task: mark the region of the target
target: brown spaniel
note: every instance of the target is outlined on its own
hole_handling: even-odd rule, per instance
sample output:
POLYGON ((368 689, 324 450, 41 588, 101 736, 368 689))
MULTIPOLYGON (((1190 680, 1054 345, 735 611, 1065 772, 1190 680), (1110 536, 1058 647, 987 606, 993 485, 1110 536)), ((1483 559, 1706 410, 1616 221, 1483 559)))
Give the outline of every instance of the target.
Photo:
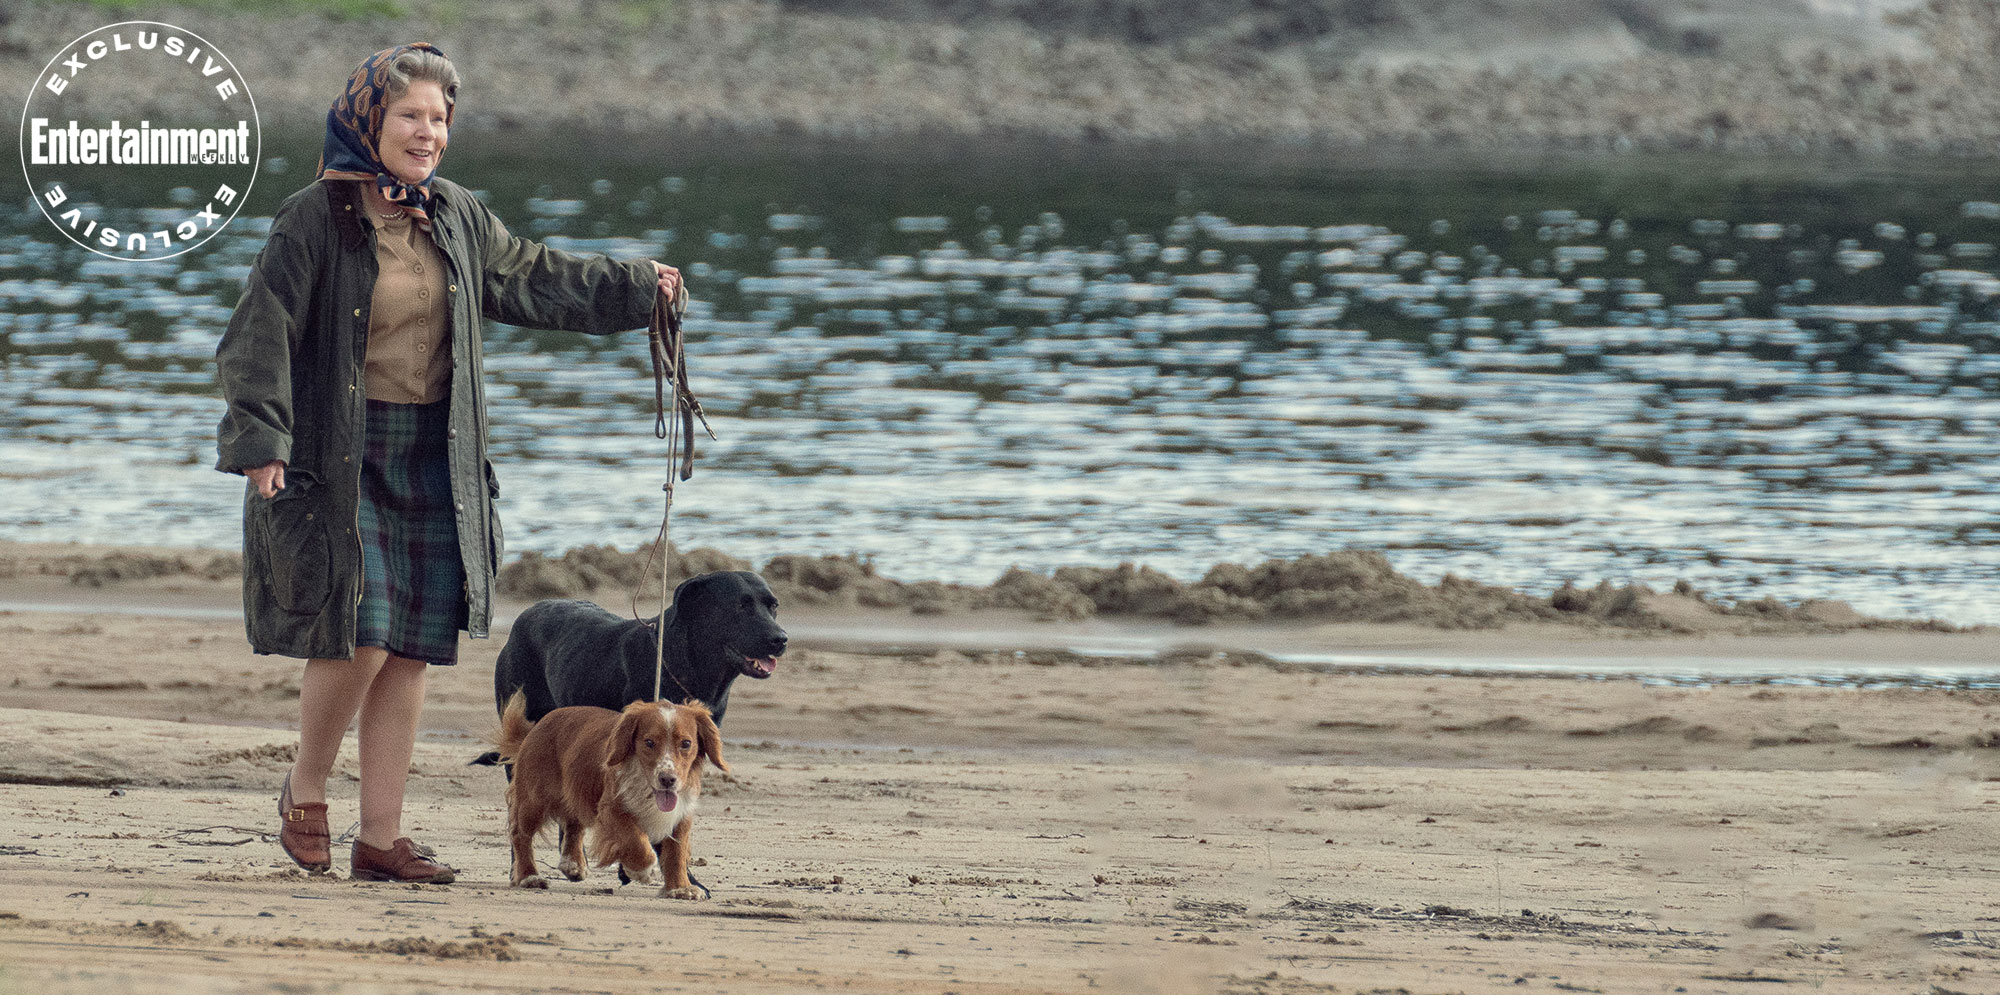
POLYGON ((497 747, 514 772, 508 793, 515 887, 547 888, 533 855, 534 837, 549 821, 560 824, 563 854, 558 867, 570 881, 585 879, 584 830, 591 833, 590 863, 601 868, 617 864, 632 881, 653 884, 656 861, 664 874, 661 896, 688 899, 704 897, 688 876, 690 817, 698 802, 703 758, 725 771, 717 728, 707 707, 698 702, 676 705, 664 702, 633 702, 621 712, 590 706, 559 707, 532 724, 526 719, 526 698, 517 691, 504 711, 497 747))

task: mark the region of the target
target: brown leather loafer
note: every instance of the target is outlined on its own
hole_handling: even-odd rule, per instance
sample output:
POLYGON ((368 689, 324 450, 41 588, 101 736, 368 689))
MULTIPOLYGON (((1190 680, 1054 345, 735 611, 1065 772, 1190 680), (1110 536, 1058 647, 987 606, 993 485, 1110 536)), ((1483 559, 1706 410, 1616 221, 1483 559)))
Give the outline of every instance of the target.
POLYGON ((292 803, 288 772, 279 799, 279 812, 281 819, 279 839, 283 851, 302 868, 313 873, 327 872, 331 867, 330 831, 327 819, 327 805, 323 803, 292 803))
POLYGON ((453 869, 424 855, 410 837, 398 838, 388 849, 376 848, 358 839, 352 843, 351 864, 352 877, 356 880, 408 883, 448 884, 456 880, 453 869))

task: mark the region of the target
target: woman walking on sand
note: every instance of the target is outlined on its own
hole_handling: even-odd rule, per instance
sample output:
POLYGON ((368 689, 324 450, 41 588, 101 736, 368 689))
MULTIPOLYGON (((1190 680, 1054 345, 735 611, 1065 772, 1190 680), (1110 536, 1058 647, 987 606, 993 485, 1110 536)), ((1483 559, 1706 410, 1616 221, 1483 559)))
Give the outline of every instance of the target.
POLYGON ((319 176, 283 203, 217 352, 227 411, 220 425, 217 470, 246 475, 243 590, 247 633, 254 652, 304 658, 297 758, 280 792, 281 846, 302 868, 322 872, 332 865, 325 788, 346 729, 359 713, 360 831, 350 853, 355 879, 447 883, 455 872, 401 832, 404 791, 429 666, 455 663, 459 629, 484 638, 501 544, 481 382, 480 319, 601 334, 645 326, 657 293, 678 290, 680 273, 661 264, 567 254, 513 235, 468 189, 438 177, 461 77, 437 47, 421 42, 377 52, 358 67, 330 111, 319 176))

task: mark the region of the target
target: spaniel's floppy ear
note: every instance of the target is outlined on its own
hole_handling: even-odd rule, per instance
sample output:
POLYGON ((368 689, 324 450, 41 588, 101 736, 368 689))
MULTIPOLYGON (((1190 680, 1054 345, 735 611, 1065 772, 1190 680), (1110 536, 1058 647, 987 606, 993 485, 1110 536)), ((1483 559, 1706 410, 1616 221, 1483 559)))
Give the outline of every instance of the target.
POLYGON ((644 735, 643 720, 645 714, 644 703, 634 703, 623 711, 608 741, 606 766, 613 768, 621 766, 633 757, 639 747, 639 740, 644 735))
POLYGON ((730 765, 722 762, 722 729, 716 729, 716 719, 708 711, 708 705, 696 697, 690 697, 679 706, 694 712, 694 742, 696 746, 694 761, 699 764, 704 756, 723 773, 730 771, 730 765))
POLYGON ((698 701, 691 701, 688 705, 694 710, 697 723, 698 758, 704 756, 717 768, 727 774, 729 770, 721 755, 719 730, 706 706, 698 701))

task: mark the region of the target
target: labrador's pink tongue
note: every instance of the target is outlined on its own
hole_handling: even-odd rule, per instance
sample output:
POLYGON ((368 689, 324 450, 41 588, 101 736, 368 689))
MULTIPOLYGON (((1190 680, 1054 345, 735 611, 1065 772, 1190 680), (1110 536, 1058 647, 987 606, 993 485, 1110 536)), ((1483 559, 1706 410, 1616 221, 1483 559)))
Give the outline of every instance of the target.
POLYGON ((675 792, 656 789, 655 794, 656 804, 661 812, 672 812, 677 804, 677 796, 675 792))

